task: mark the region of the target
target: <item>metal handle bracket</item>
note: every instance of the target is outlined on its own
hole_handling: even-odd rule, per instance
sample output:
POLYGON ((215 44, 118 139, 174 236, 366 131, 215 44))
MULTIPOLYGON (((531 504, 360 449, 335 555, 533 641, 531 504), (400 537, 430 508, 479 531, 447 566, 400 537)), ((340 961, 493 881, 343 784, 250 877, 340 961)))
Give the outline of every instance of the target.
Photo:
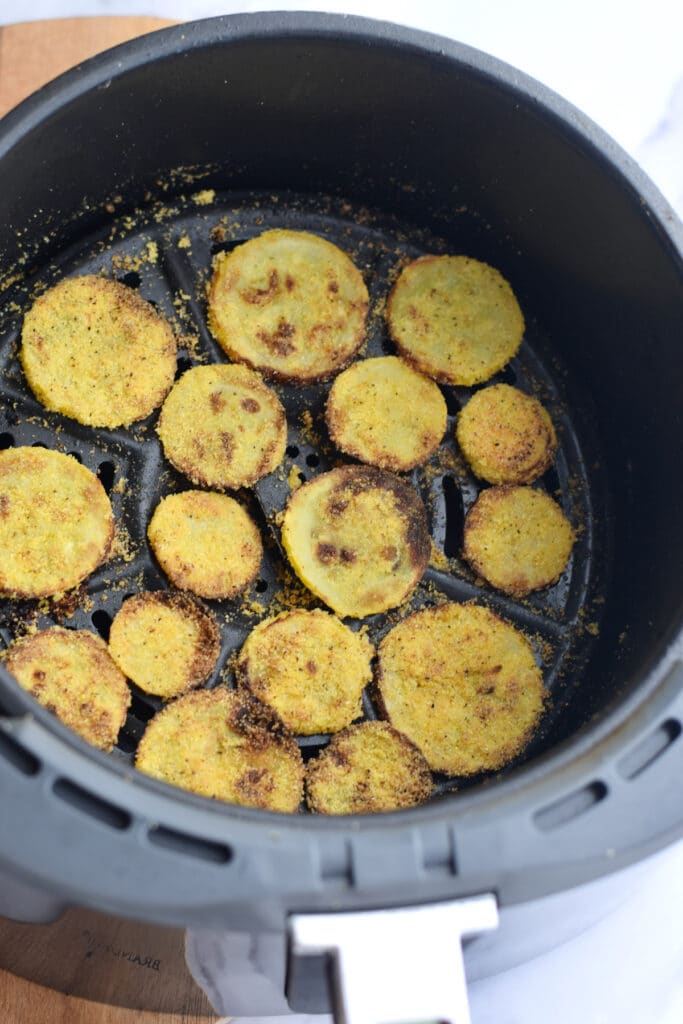
POLYGON ((340 1024, 405 1024, 409 1022, 437 1021, 452 1024, 471 1024, 462 951, 462 938, 498 927, 498 911, 495 897, 491 893, 474 897, 422 906, 342 913, 300 914, 290 917, 290 948, 293 956, 318 956, 331 953, 333 960, 333 992, 335 1020, 340 1024))

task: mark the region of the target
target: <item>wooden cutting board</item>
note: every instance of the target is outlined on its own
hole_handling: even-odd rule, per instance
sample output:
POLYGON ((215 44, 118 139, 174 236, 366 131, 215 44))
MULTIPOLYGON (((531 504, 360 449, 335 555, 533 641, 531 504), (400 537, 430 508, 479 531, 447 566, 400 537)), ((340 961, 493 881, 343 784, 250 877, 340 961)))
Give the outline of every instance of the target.
MULTIPOLYGON (((0 116, 4 114, 33 91, 62 72, 100 51, 132 38, 172 23, 149 17, 98 17, 94 18, 74 18, 18 24, 0 27, 0 116)), ((66 996, 28 982, 0 970, 0 1021, 4 1024, 208 1024, 209 1018, 171 1015, 124 1010, 66 996)))

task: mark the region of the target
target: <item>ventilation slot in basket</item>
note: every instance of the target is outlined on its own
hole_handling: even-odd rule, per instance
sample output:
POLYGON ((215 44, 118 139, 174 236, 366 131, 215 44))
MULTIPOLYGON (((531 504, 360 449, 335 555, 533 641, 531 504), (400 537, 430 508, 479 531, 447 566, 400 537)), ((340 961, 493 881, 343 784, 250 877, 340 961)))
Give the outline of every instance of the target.
POLYGON ((2 758, 25 775, 30 776, 37 775, 41 768, 41 762, 15 740, 11 736, 8 732, 0 730, 0 757, 2 758))
POLYGON ((151 844, 169 851, 186 856, 218 864, 227 864, 232 860, 233 852, 229 846, 173 830, 163 826, 159 826, 149 830, 148 837, 151 844))
POLYGON ((677 719, 669 719, 661 724, 618 762, 617 767, 622 777, 628 780, 634 779, 661 757, 680 736, 683 728, 677 719))
POLYGON ((121 832, 131 825, 131 817, 128 812, 108 802, 64 778, 58 778, 53 785, 53 792, 62 801, 81 813, 121 832))
POLYGON ((601 781, 597 780, 548 805, 534 814, 534 822, 541 831, 551 831, 568 823, 589 811, 606 797, 608 793, 608 787, 601 781))

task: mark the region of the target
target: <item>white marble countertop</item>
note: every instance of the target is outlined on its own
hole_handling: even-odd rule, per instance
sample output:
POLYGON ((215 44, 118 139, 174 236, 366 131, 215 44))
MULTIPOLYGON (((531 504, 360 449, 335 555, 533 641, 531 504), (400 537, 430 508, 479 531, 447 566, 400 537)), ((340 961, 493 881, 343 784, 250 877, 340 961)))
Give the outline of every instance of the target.
MULTIPOLYGON (((379 0, 257 3, 208 0, 34 0, 25 9, 0 5, 0 23, 41 18, 108 14, 153 15, 184 20, 236 12, 274 9, 323 10, 371 16, 437 32, 493 54, 545 83, 583 110, 636 159, 683 217, 683 4, 678 0, 580 0, 556 4, 543 0, 432 0, 383 2, 379 0)), ((473 1024, 626 1024, 681 1024, 683 1017, 683 843, 661 855, 646 888, 614 914, 572 942, 499 977, 479 982, 471 988, 473 1024)))

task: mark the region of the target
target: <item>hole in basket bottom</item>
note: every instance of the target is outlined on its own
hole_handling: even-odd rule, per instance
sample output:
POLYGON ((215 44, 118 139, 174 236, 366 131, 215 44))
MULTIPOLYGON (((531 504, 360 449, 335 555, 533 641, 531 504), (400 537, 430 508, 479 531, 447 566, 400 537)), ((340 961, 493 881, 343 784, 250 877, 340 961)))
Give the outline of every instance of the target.
POLYGON ((517 382, 517 375, 514 369, 511 365, 507 365, 501 370, 497 376, 497 379, 501 382, 511 386, 515 386, 517 382))
POLYGON ((192 362, 187 356, 180 356, 177 360, 177 367, 175 375, 175 379, 178 379, 192 367, 192 362))
POLYGON ((445 476, 442 481, 446 514, 446 533, 444 543, 444 552, 448 558, 459 556, 462 546, 464 526, 464 511, 461 493, 456 481, 450 476, 445 476))
POLYGON ((139 288, 141 281, 141 275, 135 271, 131 271, 120 277, 120 282, 133 289, 139 288))
POLYGON ((108 641, 112 621, 112 617, 106 610, 99 609, 94 611, 91 617, 92 624, 93 624, 100 635, 105 641, 108 641))
POLYGON ((450 416, 457 416, 459 413, 461 408, 461 404, 451 388, 442 388, 442 392, 446 403, 447 411, 450 416))
POLYGON ((113 462, 108 461, 104 461, 98 465, 97 475, 107 495, 111 492, 114 482, 116 472, 116 468, 113 462))
POLYGON ((561 493, 561 487, 559 478, 555 468, 551 467, 546 472, 541 479, 545 487, 550 494, 557 494, 561 493))
POLYGON ((9 433, 5 432, 0 434, 0 450, 4 450, 9 448, 14 445, 14 437, 9 433))

